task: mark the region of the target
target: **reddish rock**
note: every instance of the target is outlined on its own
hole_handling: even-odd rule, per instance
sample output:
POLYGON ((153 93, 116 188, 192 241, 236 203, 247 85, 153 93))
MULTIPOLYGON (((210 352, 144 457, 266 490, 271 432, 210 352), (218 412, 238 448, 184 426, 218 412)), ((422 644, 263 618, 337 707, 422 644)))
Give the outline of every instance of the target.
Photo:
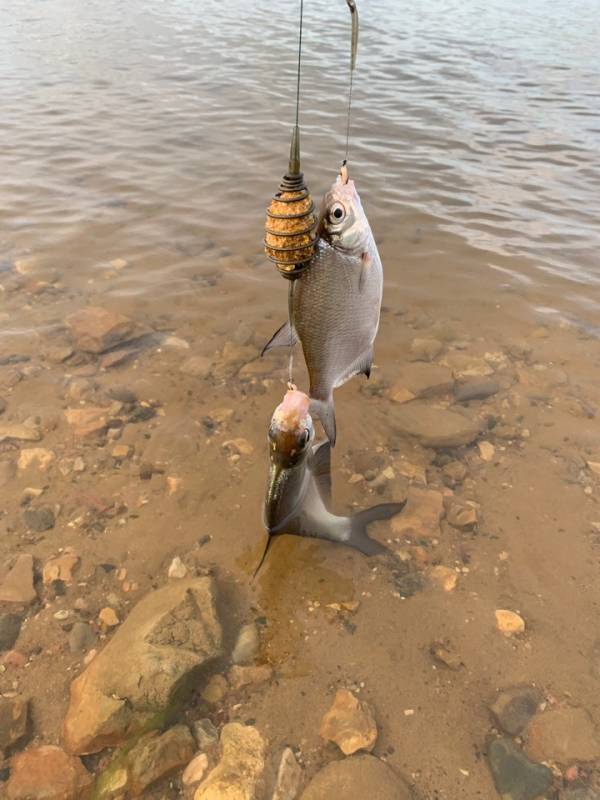
POLYGON ((403 513, 393 518, 391 525, 394 536, 405 538, 419 539, 424 538, 434 538, 440 535, 440 520, 444 511, 443 504, 443 495, 439 491, 409 487, 406 506, 403 513))
POLYGON ((33 557, 29 554, 21 554, 16 559, 12 567, 0 583, 0 602, 14 603, 24 605, 30 605, 38 599, 33 584, 33 557))
POLYGON ((84 767, 78 758, 70 756, 57 746, 41 746, 18 753, 12 758, 10 778, 6 786, 6 797, 10 800, 88 800, 91 796, 93 777, 84 767))
POLYGON ((152 784, 186 766, 194 755, 196 748, 195 742, 188 728, 184 725, 177 725, 161 735, 153 733, 142 738, 129 753, 128 760, 130 767, 130 784, 132 797, 143 797, 145 792, 152 784))
POLYGON ((129 341, 140 335, 137 323, 133 320, 116 312, 97 307, 87 307, 70 315, 67 319, 67 323, 76 346, 79 350, 99 354, 124 342, 129 341))
POLYGON ((27 728, 29 703, 26 699, 17 696, 12 698, 0 698, 0 751, 9 749, 19 742, 25 736, 27 728))
POLYGON ((345 755, 350 755, 360 750, 372 750, 375 744, 378 732, 372 708, 368 703, 358 700, 349 690, 343 689, 337 691, 333 704, 322 720, 320 734, 323 739, 335 742, 345 755))
POLYGON ((527 742, 526 751, 530 758, 537 761, 555 761, 562 764, 568 764, 574 761, 596 761, 600 756, 600 737, 592 719, 585 709, 564 706, 553 708, 532 718, 526 729, 527 742))
POLYGON ((64 412, 68 424, 72 426, 76 436, 83 439, 94 438, 104 433, 107 426, 107 417, 108 409, 99 407, 85 407, 76 409, 68 409, 64 412))

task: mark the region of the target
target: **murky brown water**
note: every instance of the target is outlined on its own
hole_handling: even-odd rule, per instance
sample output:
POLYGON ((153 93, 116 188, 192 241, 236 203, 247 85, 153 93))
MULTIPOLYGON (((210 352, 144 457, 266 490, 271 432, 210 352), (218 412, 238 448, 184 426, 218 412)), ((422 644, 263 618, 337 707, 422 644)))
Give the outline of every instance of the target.
MULTIPOLYGON (((34 741, 57 743, 71 675, 82 667, 52 614, 85 593, 93 616, 117 591, 121 616, 151 587, 163 584, 172 557, 216 569, 230 603, 228 625, 265 616, 262 656, 275 666, 277 681, 213 710, 195 706, 192 714, 257 720, 275 754, 285 741, 300 748, 308 776, 337 753, 318 739, 319 721, 338 685, 359 687, 376 708, 381 736, 375 749, 427 799, 495 797, 483 750, 492 725, 486 708, 499 688, 536 682, 554 702, 583 706, 600 723, 597 680, 591 666, 598 603, 597 482, 586 461, 600 462, 598 423, 600 195, 600 20, 594 0, 481 2, 364 0, 350 155, 351 168, 378 241, 387 280, 373 381, 354 380, 337 394, 339 442, 335 452, 335 500, 340 509, 396 498, 421 481, 407 479, 407 462, 425 471, 430 489, 479 506, 477 529, 463 532, 444 521, 436 536, 407 536, 394 543, 426 586, 407 600, 403 578, 335 546, 281 538, 261 579, 253 586, 248 579, 262 546, 261 505, 266 474, 265 429, 284 388, 284 355, 255 362, 256 352, 284 318, 286 286, 261 252, 264 210, 285 168, 293 108, 296 3, 186 2, 14 2, 0 30, 0 286, 0 395, 8 404, 0 423, 17 423, 36 415, 55 461, 47 473, 17 471, 0 489, 0 557, 31 551, 38 568, 61 547, 74 546, 82 559, 79 582, 58 598, 39 587, 42 610, 29 616, 17 645, 32 664, 0 674, 0 690, 32 697, 34 741), (447 453, 421 446, 398 432, 389 388, 410 358, 414 338, 436 339, 443 349, 433 359, 458 375, 490 373, 501 391, 460 409, 480 420, 496 450, 493 462, 483 462, 475 445, 447 453), (117 310, 152 328, 156 335, 123 364, 104 369, 95 357, 56 359, 56 348, 69 345, 64 319, 85 304, 117 310), (64 408, 108 404, 114 387, 125 386, 160 410, 152 421, 124 425, 120 440, 136 454, 122 466, 112 455, 112 441, 79 441, 64 420, 64 408), (48 534, 32 534, 22 523, 21 493, 28 487, 44 488, 43 502, 58 506, 56 527, 48 534), (496 608, 519 609, 528 623, 525 637, 506 641, 493 627, 496 608), (450 639, 466 666, 456 673, 431 665, 430 644, 450 639), (428 585, 428 569, 441 563, 457 571, 459 588, 447 594, 428 585), (115 577, 98 579, 98 564, 108 562, 128 571, 129 591, 115 577), (194 354, 212 365, 203 379, 180 367, 194 354), (233 459, 225 442, 241 436, 254 452, 233 459), (442 470, 453 459, 465 464, 466 478, 453 482, 442 470), (359 611, 339 614, 327 606, 357 601, 359 611), (160 466, 149 481, 140 480, 140 464, 160 466), (122 511, 98 514, 107 503, 122 511), (395 477, 379 478, 390 465, 395 477)), ((301 123, 304 170, 316 198, 329 188, 343 153, 349 37, 346 5, 307 0, 301 123)), ((13 462, 27 443, 4 442, 2 459, 13 462)), ((556 791, 565 789, 568 763, 557 765, 556 791)), ((595 762, 580 771, 586 786, 598 779, 595 762)), ((447 393, 428 402, 441 409, 452 402, 447 393)), ((177 786, 162 788, 156 797, 179 797, 177 786)))

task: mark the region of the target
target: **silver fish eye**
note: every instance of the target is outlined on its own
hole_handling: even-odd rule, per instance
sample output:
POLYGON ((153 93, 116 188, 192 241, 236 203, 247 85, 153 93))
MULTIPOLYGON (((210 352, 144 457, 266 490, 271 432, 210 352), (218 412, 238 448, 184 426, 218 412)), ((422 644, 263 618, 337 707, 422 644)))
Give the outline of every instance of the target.
POLYGON ((330 218, 332 222, 338 223, 342 221, 346 215, 346 211, 344 206, 338 202, 331 207, 329 214, 330 218))

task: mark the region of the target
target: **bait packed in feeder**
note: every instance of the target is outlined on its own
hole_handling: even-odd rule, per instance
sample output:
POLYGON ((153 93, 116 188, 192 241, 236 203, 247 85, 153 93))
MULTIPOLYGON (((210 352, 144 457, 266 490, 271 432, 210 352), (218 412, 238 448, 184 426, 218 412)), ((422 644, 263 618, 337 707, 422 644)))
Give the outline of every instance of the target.
POLYGON ((265 229, 266 233, 264 242, 266 254, 285 278, 294 279, 307 267, 314 253, 316 244, 318 219, 313 201, 300 168, 299 141, 299 131, 296 125, 293 133, 290 154, 289 168, 268 208, 265 229))

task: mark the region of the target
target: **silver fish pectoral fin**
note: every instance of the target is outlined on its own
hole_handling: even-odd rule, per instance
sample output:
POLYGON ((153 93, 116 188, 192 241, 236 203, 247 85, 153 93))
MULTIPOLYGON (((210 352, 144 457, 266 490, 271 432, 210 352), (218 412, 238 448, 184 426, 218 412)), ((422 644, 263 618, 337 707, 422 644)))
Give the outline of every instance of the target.
POLYGON ((266 343, 261 352, 261 357, 265 355, 265 353, 274 348, 294 346, 298 341, 298 337, 296 331, 291 328, 289 320, 288 320, 278 329, 267 343, 266 343))

